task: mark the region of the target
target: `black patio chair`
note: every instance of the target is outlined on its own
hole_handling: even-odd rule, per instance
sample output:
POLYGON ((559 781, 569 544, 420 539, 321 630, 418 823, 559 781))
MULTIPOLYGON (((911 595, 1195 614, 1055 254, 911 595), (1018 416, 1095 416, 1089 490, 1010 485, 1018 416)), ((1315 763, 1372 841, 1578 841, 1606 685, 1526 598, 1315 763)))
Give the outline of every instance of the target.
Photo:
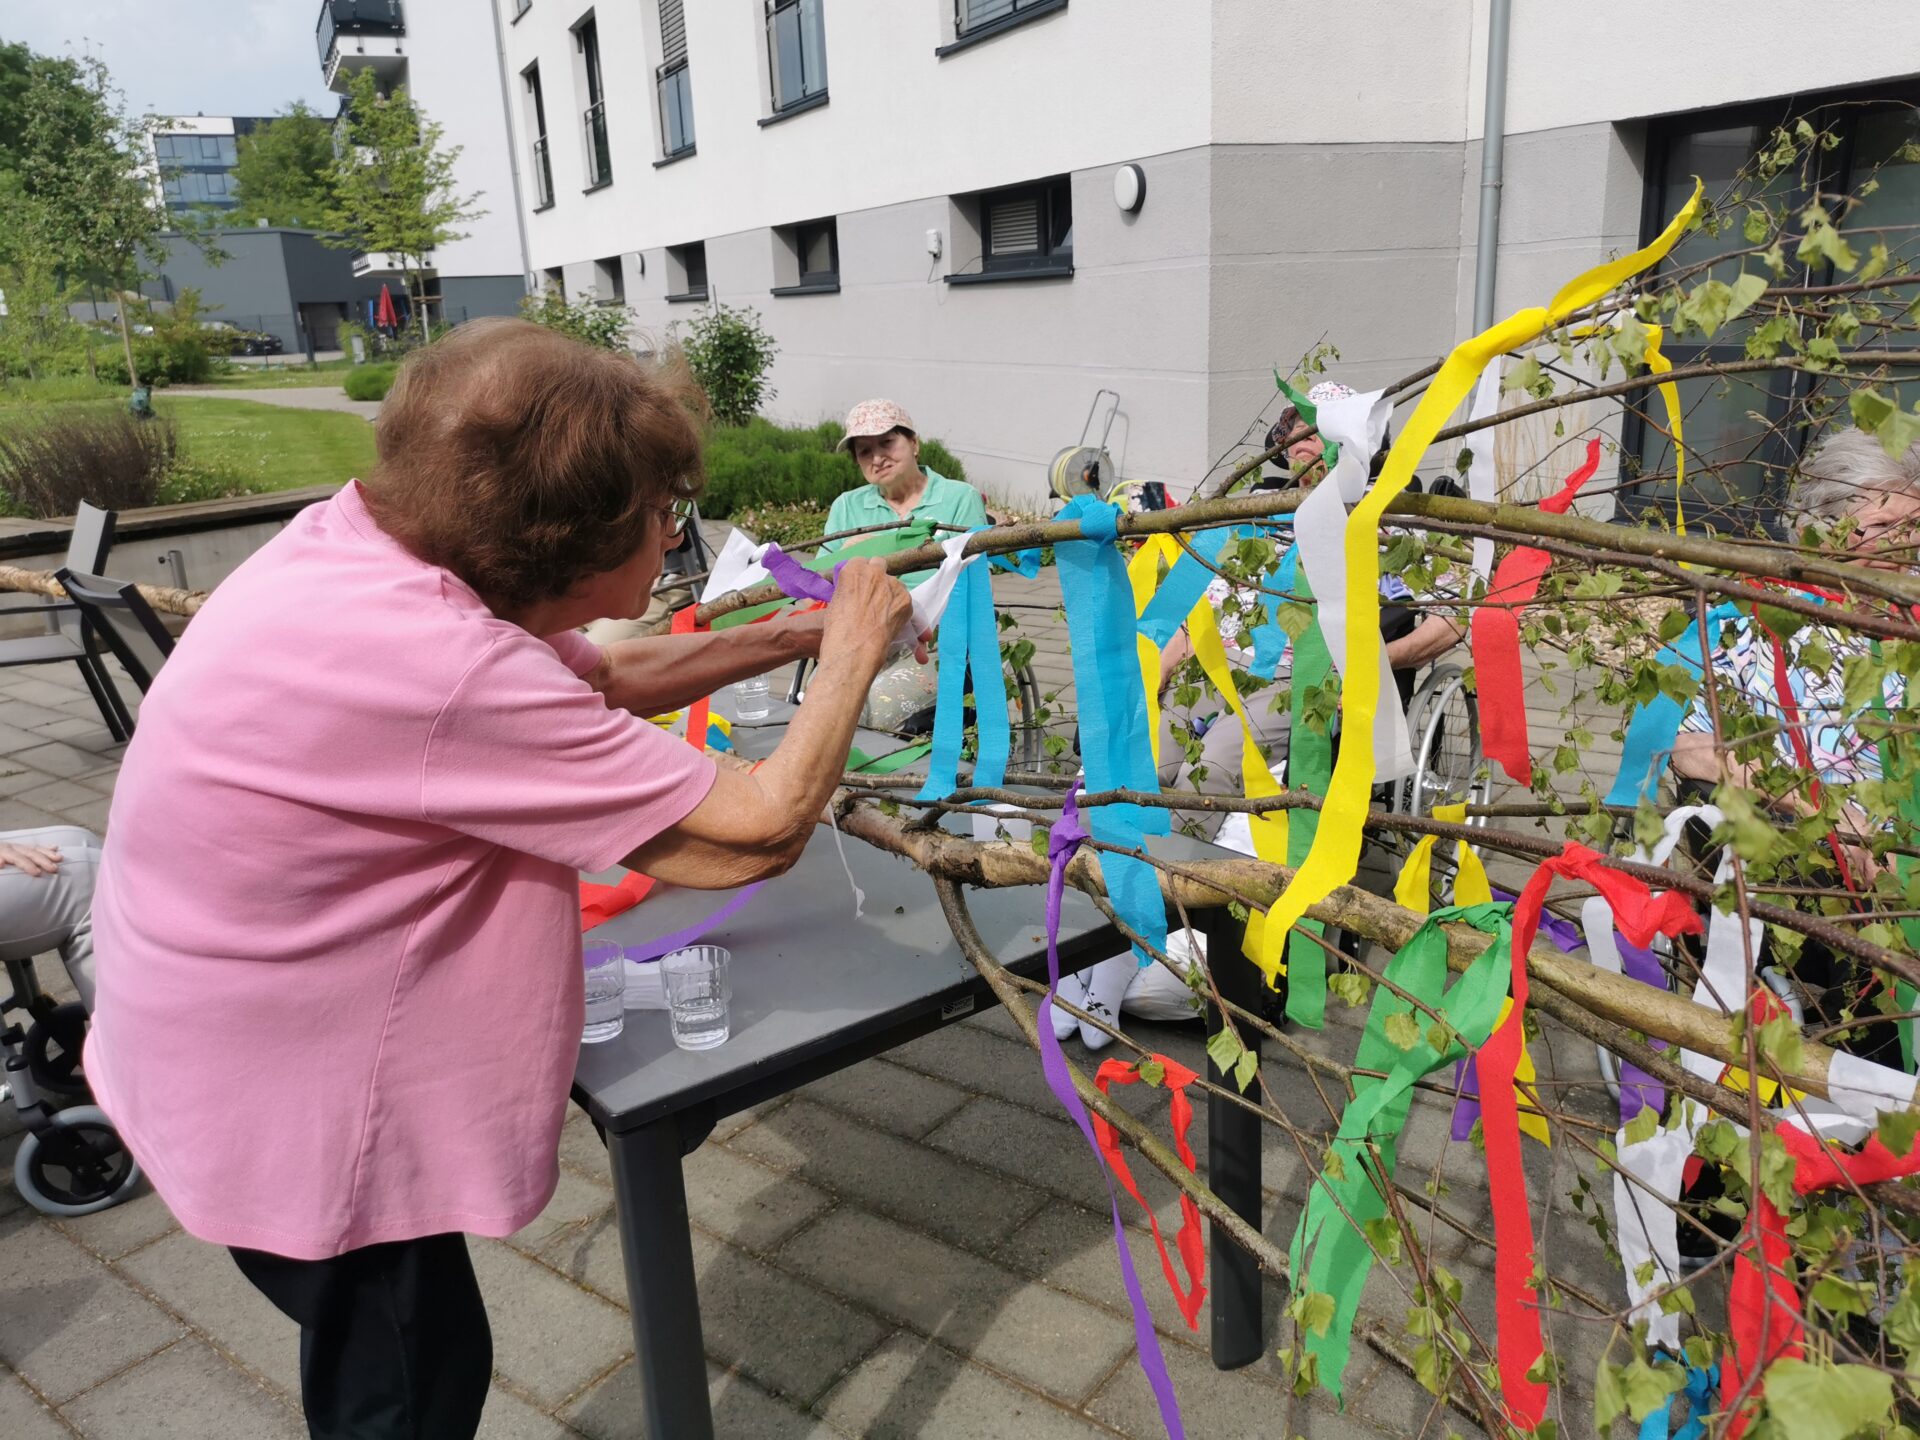
MULTIPOLYGON (((131 731, 124 723, 125 714, 74 601, 21 594, 8 597, 8 603, 0 604, 0 616, 44 615, 47 634, 0 640, 0 668, 68 661, 76 663, 113 739, 125 742, 131 731)), ((81 574, 94 574, 103 568, 114 538, 116 513, 83 502, 77 506, 64 567, 81 574)))
MULTIPOLYGON (((55 573, 79 610, 89 640, 97 638, 120 663, 143 695, 149 690, 159 669, 173 649, 174 640, 134 583, 77 573, 63 567, 55 573)), ((100 673, 126 735, 131 736, 135 724, 103 666, 100 673)))

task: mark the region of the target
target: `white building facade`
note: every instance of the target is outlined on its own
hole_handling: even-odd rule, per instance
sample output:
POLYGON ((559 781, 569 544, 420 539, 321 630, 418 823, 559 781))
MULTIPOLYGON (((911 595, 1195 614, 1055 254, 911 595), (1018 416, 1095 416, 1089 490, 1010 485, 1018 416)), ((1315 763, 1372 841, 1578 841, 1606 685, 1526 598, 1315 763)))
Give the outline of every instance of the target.
MULTIPOLYGON (((1097 390, 1118 392, 1120 415, 1109 444, 1128 479, 1163 481, 1179 495, 1243 442, 1282 372, 1323 339, 1340 347, 1339 375, 1360 387, 1395 379, 1436 359, 1469 330, 1473 308, 1491 0, 1359 0, 1314 7, 1231 0, 492 0, 496 8, 508 157, 490 157, 493 194, 518 170, 528 283, 632 307, 639 335, 657 337, 709 300, 756 309, 779 344, 772 415, 812 423, 873 394, 894 397, 966 460, 969 476, 991 494, 1036 500, 1053 455, 1076 442, 1097 390)), ((1542 303, 1573 272, 1635 245, 1692 172, 1724 183, 1793 96, 1916 97, 1920 9, 1909 0, 1861 0, 1844 26, 1815 24, 1790 0, 1612 0, 1604 6, 1513 0, 1496 308, 1542 303)), ((458 127, 425 77, 440 45, 463 46, 474 92, 495 27, 435 23, 411 48, 419 96, 472 156, 485 145, 458 127)), ((1900 160, 1914 112, 1888 109, 1877 128, 1849 118, 1848 153, 1881 148, 1910 223, 1920 224, 1920 167, 1900 160)), ((1701 402, 1711 423, 1734 426, 1746 407, 1701 402)), ((408 23, 451 9, 451 0, 412 0, 408 23)))
MULTIPOLYGON (((504 106, 499 33, 487 8, 492 0, 321 0, 315 31, 321 73, 330 89, 345 94, 354 70, 373 69, 384 93, 404 86, 430 119, 444 126, 443 143, 462 147, 455 164, 457 192, 473 197, 482 214, 464 226, 465 236, 439 247, 433 256, 433 287, 445 319, 453 323, 486 315, 515 313, 527 287, 523 208, 516 195, 518 164, 504 106)), ((378 281, 393 273, 387 256, 355 256, 355 278, 378 281)))

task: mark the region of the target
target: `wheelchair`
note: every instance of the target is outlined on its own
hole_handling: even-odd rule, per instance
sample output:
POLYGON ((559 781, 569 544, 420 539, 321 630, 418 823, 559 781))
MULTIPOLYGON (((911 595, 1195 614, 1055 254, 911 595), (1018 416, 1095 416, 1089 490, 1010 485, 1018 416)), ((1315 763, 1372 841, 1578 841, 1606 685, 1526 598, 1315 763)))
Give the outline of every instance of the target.
POLYGON ((0 1005, 0 1056, 5 1074, 0 1099, 10 1098, 26 1127, 14 1164, 14 1182, 20 1194, 35 1210, 57 1217, 79 1217, 110 1208, 129 1197, 142 1179, 140 1169, 106 1115, 93 1103, 82 1066, 87 1017, 79 1003, 58 1004, 41 989, 31 958, 5 962, 11 993, 0 1005))

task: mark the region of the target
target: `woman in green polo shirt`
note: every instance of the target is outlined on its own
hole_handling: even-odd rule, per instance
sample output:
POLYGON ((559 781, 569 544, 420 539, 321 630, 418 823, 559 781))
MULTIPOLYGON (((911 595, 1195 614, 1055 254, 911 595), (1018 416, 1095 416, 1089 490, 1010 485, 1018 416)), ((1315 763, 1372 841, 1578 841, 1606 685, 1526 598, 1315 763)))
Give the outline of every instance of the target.
MULTIPOLYGON (((989 523, 981 495, 971 485, 942 476, 919 464, 920 441, 907 412, 892 401, 878 399, 861 402, 849 412, 840 448, 849 450, 868 483, 838 496, 831 506, 825 532, 830 535, 855 529, 929 522, 969 529, 989 523)), ((909 586, 922 576, 910 575, 901 577, 909 586)), ((835 549, 835 541, 822 548, 835 549)))

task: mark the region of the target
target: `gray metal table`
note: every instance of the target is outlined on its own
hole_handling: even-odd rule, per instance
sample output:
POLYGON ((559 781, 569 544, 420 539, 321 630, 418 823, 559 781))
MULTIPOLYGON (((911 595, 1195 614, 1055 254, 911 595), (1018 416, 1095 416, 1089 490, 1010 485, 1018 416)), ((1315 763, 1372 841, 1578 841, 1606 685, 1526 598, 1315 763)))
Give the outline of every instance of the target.
MULTIPOLYGON (((660 1440, 707 1440, 713 1434, 682 1162, 722 1119, 960 1019, 993 999, 949 931, 929 881, 906 863, 853 840, 846 856, 867 899, 859 922, 832 835, 821 827, 795 867, 705 937, 732 952, 731 1038, 715 1050, 688 1053, 673 1046, 664 1011, 632 1011, 617 1039, 582 1048, 573 1094, 602 1129, 609 1149, 648 1436, 660 1440)), ((1259 1276, 1250 1259, 1217 1232, 1213 1238, 1215 1360, 1224 1367, 1249 1363, 1262 1351, 1259 1276)), ((1044 918, 1038 890, 972 891, 968 906, 988 947, 1017 973, 1045 978, 1044 918)), ((1236 1210, 1259 1224, 1259 1122, 1238 1107, 1210 1101, 1209 1173, 1236 1210)), ((633 945, 685 927, 722 908, 729 894, 660 887, 644 904, 595 929, 595 938, 633 945)), ((1119 936, 1085 897, 1069 890, 1063 908, 1059 950, 1063 971, 1075 971, 1116 952, 1119 936)), ((773 725, 735 729, 736 747, 749 759, 771 752, 788 708, 776 701, 773 725)), ((1238 933, 1223 911, 1204 922, 1218 953, 1238 953, 1238 933)), ((870 754, 884 753, 900 742, 863 732, 855 742, 870 754)), ((1189 857, 1212 849, 1175 839, 1173 848, 1189 857)))

